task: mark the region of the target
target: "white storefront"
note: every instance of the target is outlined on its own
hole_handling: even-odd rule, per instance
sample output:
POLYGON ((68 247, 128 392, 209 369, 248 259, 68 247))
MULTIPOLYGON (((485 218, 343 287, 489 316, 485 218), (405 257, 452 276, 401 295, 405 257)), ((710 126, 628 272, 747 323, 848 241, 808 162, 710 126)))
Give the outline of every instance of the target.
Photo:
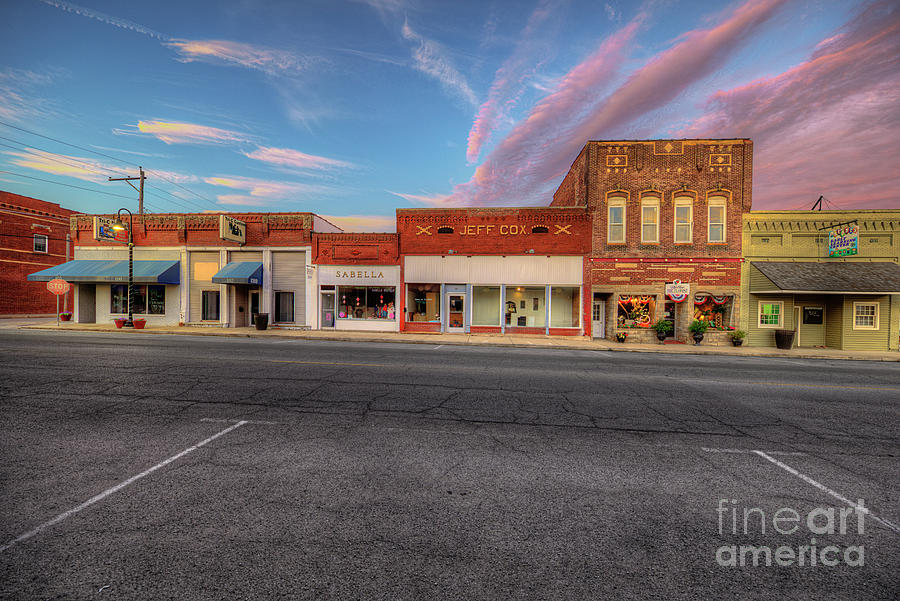
POLYGON ((399 331, 398 298, 400 279, 400 265, 374 266, 362 266, 316 265, 319 296, 318 327, 324 329, 376 331, 399 331))
POLYGON ((406 329, 410 331, 536 333, 576 335, 582 333, 581 314, 581 291, 583 279, 583 257, 577 256, 405 256, 404 261, 404 305, 406 329))

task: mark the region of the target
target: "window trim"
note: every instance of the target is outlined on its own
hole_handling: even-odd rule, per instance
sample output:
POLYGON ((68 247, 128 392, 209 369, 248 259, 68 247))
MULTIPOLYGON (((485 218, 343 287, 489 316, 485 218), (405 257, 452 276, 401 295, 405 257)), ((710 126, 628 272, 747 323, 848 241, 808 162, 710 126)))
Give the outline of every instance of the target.
POLYGON ((782 329, 784 321, 784 300, 778 301, 758 300, 757 321, 757 326, 762 329, 782 329), (762 323, 762 306, 765 304, 779 305, 778 324, 766 324, 762 323))
POLYGON ((720 198, 715 198, 709 200, 707 211, 707 242, 710 244, 727 244, 727 204, 724 198, 720 198), (711 212, 713 207, 721 207, 723 212, 721 226, 722 224, 722 240, 712 240, 710 235, 712 222, 711 219, 711 212))
MULTIPOLYGON (((143 287, 145 290, 144 297, 145 299, 144 312, 135 311, 135 307, 132 307, 132 313, 136 315, 147 316, 165 316, 167 305, 167 286, 164 284, 134 284, 134 289, 136 290, 143 287), (155 287, 162 288, 164 298, 163 309, 163 313, 150 313, 150 288, 155 287)), ((128 284, 114 283, 110 285, 110 308, 109 315, 128 315, 127 304, 127 292, 128 284), (120 312, 113 311, 113 288, 118 286, 124 287, 126 296, 126 306, 124 311, 120 312)))
POLYGON ((853 312, 852 317, 853 321, 852 330, 872 331, 876 331, 880 329, 880 302, 866 301, 855 301, 853 304, 853 312), (857 306, 872 306, 875 308, 874 315, 874 326, 857 326, 857 306))
MULTIPOLYGON (((626 244, 627 240, 626 226, 627 220, 627 209, 625 200, 621 198, 617 198, 608 200, 607 209, 607 244, 614 245, 619 245, 626 244), (613 224, 611 220, 612 208, 622 208, 622 221, 621 219, 622 235, 621 240, 612 240, 611 235, 611 228, 613 224)), ((615 225, 619 225, 618 221, 615 225)))
POLYGON ((683 196, 674 199, 673 206, 673 240, 674 244, 693 244, 693 206, 694 202, 692 198, 683 196), (686 206, 690 209, 689 218, 687 223, 689 231, 688 240, 679 241, 678 236, 678 229, 679 223, 677 215, 678 215, 678 208, 686 206))
POLYGON ((658 198, 654 197, 649 197, 641 200, 641 244, 659 244, 660 242, 659 230, 660 222, 660 202, 658 198), (648 240, 644 238, 644 228, 645 224, 644 217, 644 208, 651 207, 655 208, 655 236, 653 240, 648 240))
POLYGON ((296 323, 296 299, 295 290, 273 290, 273 318, 272 323, 296 323), (277 309, 279 294, 291 294, 291 315, 292 319, 289 321, 283 321, 279 320, 279 314, 277 309))
POLYGON ((34 233, 33 236, 33 252, 43 254, 49 254, 49 236, 47 235, 34 233), (44 250, 39 250, 37 247, 37 242, 39 238, 43 239, 44 246, 44 250))

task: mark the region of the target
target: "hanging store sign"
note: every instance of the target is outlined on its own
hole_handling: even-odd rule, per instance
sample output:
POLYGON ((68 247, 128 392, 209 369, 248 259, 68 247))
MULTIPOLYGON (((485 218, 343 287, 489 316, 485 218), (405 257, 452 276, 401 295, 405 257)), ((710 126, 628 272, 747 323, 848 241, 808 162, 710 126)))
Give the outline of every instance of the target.
POLYGON ((246 244, 246 223, 225 215, 221 213, 219 224, 219 235, 221 239, 236 242, 242 244, 246 244))
MULTIPOLYGON (((464 225, 458 228, 443 226, 437 228, 437 234, 449 234, 453 233, 463 236, 483 236, 488 235, 511 236, 520 236, 533 234, 572 235, 572 224, 529 225, 519 224, 475 224, 471 225, 464 225)), ((425 226, 417 226, 416 236, 430 236, 434 235, 431 225, 425 226)))
POLYGON ((677 303, 683 302, 690 294, 690 283, 683 283, 679 280, 675 280, 674 282, 666 284, 665 291, 666 296, 671 300, 677 303))
POLYGON ((855 224, 844 224, 828 230, 828 257, 838 257, 854 255, 858 255, 858 245, 859 225, 855 224))
POLYGON ((93 221, 94 239, 98 241, 116 242, 128 244, 128 231, 125 229, 116 230, 111 226, 118 221, 112 218, 98 216, 94 216, 93 221))

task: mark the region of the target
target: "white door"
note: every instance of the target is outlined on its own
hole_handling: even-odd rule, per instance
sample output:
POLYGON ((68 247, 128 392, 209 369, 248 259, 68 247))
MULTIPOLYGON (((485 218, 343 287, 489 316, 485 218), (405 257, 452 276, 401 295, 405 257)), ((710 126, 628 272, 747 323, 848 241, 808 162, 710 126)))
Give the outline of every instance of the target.
POLYGON ((605 301, 596 299, 593 301, 592 312, 591 330, 593 338, 605 338, 605 301))
POLYGON ((801 310, 801 306, 794 306, 794 328, 795 334, 793 342, 792 348, 800 347, 800 332, 801 310))
POLYGON ((465 297, 463 293, 448 293, 446 305, 447 323, 447 332, 465 332, 464 324, 465 318, 465 297))

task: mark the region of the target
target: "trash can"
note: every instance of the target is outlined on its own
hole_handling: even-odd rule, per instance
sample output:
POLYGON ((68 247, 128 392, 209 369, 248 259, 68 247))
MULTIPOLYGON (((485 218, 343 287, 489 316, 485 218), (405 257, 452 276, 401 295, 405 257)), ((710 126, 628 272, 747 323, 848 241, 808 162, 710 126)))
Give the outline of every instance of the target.
POLYGON ((258 313, 256 316, 256 321, 255 325, 257 330, 266 330, 268 325, 268 319, 269 315, 266 313, 258 313))
POLYGON ((775 331, 775 336, 776 348, 784 350, 789 350, 792 348, 795 331, 793 330, 779 329, 775 331))

